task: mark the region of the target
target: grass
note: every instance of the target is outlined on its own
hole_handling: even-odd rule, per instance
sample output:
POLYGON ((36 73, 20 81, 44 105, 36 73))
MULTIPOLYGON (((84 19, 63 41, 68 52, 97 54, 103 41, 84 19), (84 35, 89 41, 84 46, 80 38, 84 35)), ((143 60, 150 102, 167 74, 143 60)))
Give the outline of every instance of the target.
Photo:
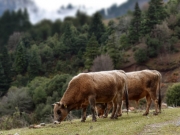
MULTIPOLYGON (((80 119, 76 120, 71 121, 73 122, 65 121, 60 124, 54 125, 56 124, 48 124, 44 127, 37 129, 32 129, 26 128, 16 129, 4 131, 0 131, 0 135, 5 135, 18 133, 20 135, 72 135, 138 135, 145 127, 145 126, 150 124, 164 122, 175 119, 180 118, 180 108, 175 108, 173 109, 163 109, 161 114, 154 116, 151 110, 151 113, 147 116, 142 116, 142 112, 140 113, 129 113, 128 116, 125 112, 122 117, 118 118, 118 120, 112 120, 108 118, 104 119, 103 118, 99 118, 98 117, 97 122, 92 122, 90 118, 87 119, 85 123, 80 123, 80 119)), ((161 134, 163 135, 168 134, 169 128, 172 129, 173 132, 179 132, 180 130, 180 126, 166 125, 166 127, 162 127, 162 130, 158 131, 158 135, 161 134), (167 127, 168 126, 168 130, 167 127)))
POLYGON ((158 131, 158 135, 179 135, 180 133, 180 126, 178 126, 170 124, 171 125, 164 126, 164 127, 159 129, 158 131))

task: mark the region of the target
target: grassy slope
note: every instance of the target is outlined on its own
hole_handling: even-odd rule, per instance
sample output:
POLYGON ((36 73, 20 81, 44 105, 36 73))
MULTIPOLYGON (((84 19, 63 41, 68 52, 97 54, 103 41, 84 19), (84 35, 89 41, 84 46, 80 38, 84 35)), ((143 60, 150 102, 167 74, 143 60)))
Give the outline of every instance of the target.
MULTIPOLYGON (((49 124, 42 128, 38 129, 28 129, 30 128, 15 129, 7 131, 0 131, 0 134, 4 135, 17 133, 20 135, 71 135, 120 135, 136 135, 140 133, 144 128, 147 125, 154 123, 165 122, 169 120, 175 119, 180 117, 180 108, 177 108, 173 109, 164 109, 161 114, 157 116, 152 116, 152 110, 148 117, 142 115, 142 113, 129 113, 129 115, 125 114, 117 120, 112 120, 108 118, 106 119, 97 119, 97 122, 91 122, 91 119, 87 119, 86 123, 81 123, 80 120, 75 120, 71 123, 67 121, 57 125, 51 124, 49 124)), ((173 127, 169 129, 175 130, 173 129, 176 128, 177 131, 180 130, 180 126, 178 127, 173 127)), ((166 130, 166 134, 171 133, 171 130, 166 130)), ((163 129, 162 132, 163 134, 163 129)))

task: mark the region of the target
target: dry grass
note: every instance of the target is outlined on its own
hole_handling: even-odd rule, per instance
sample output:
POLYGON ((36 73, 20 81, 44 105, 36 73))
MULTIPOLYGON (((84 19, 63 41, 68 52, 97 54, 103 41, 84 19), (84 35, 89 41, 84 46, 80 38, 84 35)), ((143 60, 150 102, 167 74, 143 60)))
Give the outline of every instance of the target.
MULTIPOLYGON (((72 135, 122 135, 139 135, 143 130, 146 126, 151 124, 169 121, 169 120, 173 120, 180 117, 180 108, 176 108, 172 109, 164 109, 160 115, 156 116, 152 115, 152 110, 149 116, 142 116, 142 112, 140 113, 129 113, 129 115, 125 114, 117 120, 112 120, 108 118, 104 119, 97 119, 97 122, 92 122, 90 118, 84 123, 81 123, 80 120, 75 120, 71 122, 67 121, 57 125, 51 124, 47 124, 45 127, 37 129, 31 129, 27 128, 15 129, 7 131, 0 131, 0 135, 9 135, 17 133, 20 135, 72 135)), ((164 134, 164 130, 168 135, 168 131, 166 128, 162 127, 161 133, 164 134)), ((176 132, 176 130, 179 131, 179 127, 177 128, 175 127, 170 125, 171 129, 176 132)))

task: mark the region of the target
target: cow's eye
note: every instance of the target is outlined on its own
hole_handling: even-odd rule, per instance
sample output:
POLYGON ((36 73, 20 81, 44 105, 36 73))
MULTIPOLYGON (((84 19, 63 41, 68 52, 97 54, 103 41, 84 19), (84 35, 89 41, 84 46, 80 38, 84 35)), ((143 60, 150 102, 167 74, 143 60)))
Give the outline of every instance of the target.
POLYGON ((57 114, 60 115, 61 113, 60 109, 59 111, 58 109, 57 114))

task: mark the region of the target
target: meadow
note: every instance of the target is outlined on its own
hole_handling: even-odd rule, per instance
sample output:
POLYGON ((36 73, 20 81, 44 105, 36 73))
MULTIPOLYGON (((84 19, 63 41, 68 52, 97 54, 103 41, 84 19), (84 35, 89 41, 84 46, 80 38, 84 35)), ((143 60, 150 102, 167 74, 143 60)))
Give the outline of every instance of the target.
POLYGON ((64 121, 60 123, 62 124, 46 124, 44 127, 36 129, 31 129, 27 127, 24 128, 8 130, 4 131, 0 131, 0 135, 15 135, 13 134, 22 135, 137 135, 150 134, 167 135, 171 134, 174 135, 180 133, 180 108, 173 108, 171 109, 163 109, 161 114, 160 114, 156 116, 153 115, 153 110, 151 110, 149 115, 147 116, 142 116, 142 112, 138 112, 134 113, 130 112, 129 114, 123 113, 122 117, 120 117, 116 120, 113 120, 109 118, 99 118, 98 117, 97 122, 93 122, 92 123, 91 118, 87 118, 86 122, 83 123, 78 119, 70 121, 64 121), (148 125, 153 125, 152 124, 157 125, 153 130, 150 126, 148 130, 148 125), (158 124, 160 125, 162 126, 158 126, 158 124), (176 123, 173 122, 176 121, 176 123))

